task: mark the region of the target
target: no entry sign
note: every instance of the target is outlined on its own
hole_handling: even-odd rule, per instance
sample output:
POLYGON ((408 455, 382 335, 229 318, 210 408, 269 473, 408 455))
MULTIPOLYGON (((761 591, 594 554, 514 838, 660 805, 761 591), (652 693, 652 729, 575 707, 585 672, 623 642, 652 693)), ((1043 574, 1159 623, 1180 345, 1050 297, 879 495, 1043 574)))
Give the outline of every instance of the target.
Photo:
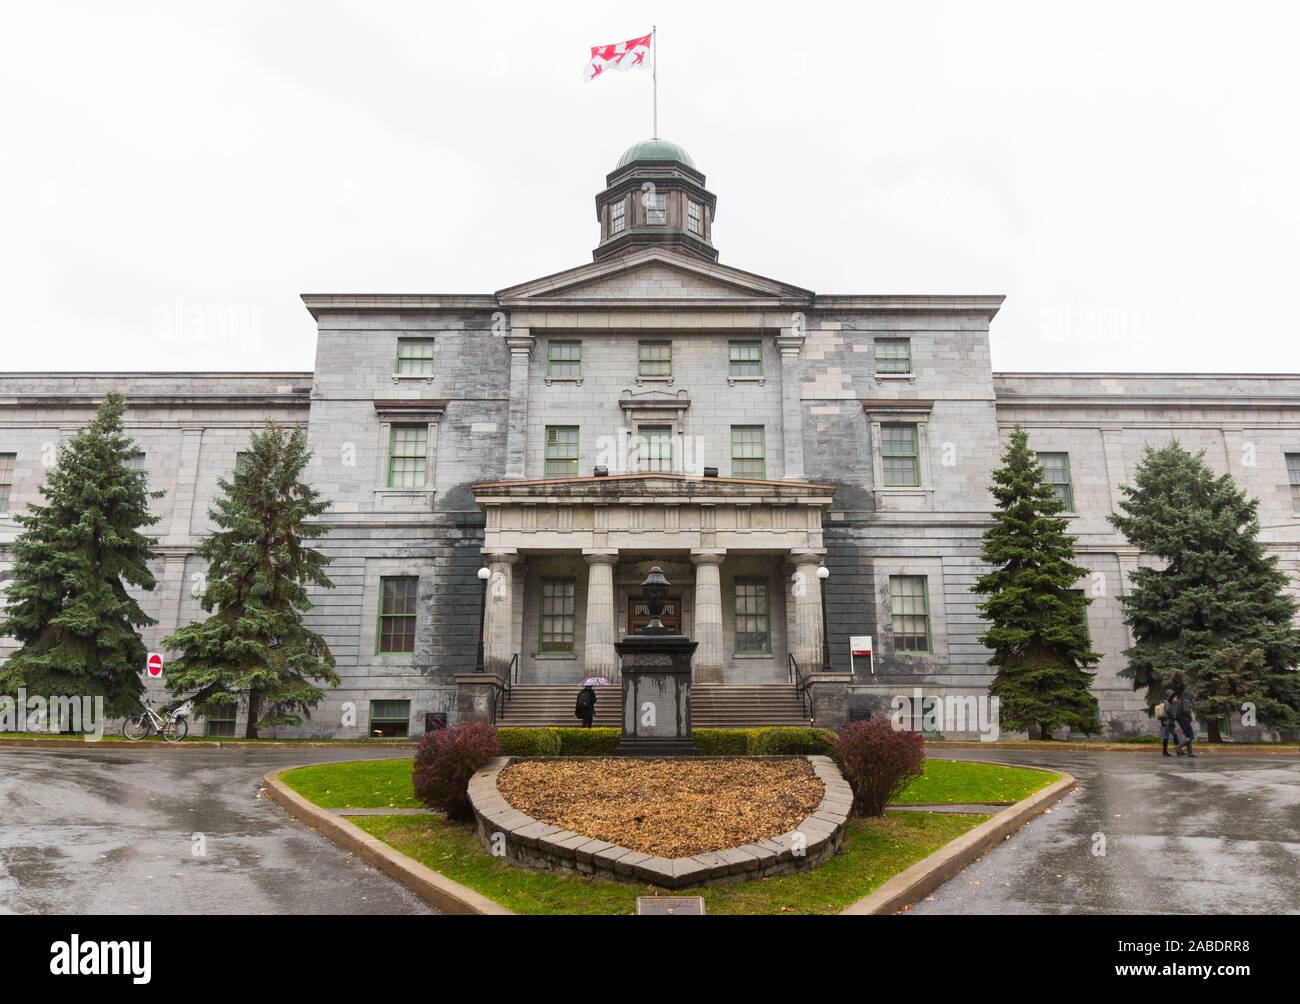
POLYGON ((163 667, 163 656, 159 653, 148 653, 146 666, 148 678, 156 679, 162 677, 163 667))

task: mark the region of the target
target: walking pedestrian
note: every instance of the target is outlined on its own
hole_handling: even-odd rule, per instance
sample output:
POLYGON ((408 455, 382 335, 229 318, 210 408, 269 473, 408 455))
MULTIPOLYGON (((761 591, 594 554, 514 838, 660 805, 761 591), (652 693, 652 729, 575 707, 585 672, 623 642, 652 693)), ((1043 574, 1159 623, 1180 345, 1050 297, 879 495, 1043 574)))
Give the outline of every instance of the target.
POLYGON ((583 721, 583 728, 591 728, 594 717, 594 713, 596 702, 596 696, 592 685, 586 685, 580 691, 575 704, 575 716, 583 721))

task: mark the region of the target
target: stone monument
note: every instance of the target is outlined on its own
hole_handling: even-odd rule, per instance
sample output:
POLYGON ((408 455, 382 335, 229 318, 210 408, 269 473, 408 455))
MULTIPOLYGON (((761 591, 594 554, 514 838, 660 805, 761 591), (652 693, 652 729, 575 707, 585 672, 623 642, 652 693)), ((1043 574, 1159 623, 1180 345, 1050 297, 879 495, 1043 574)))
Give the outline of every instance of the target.
POLYGON ((683 756, 697 753, 692 737, 691 712, 691 658, 698 644, 662 625, 661 618, 671 585, 660 568, 654 566, 641 586, 650 616, 650 622, 614 646, 622 661, 622 736, 615 755, 636 756, 683 756))

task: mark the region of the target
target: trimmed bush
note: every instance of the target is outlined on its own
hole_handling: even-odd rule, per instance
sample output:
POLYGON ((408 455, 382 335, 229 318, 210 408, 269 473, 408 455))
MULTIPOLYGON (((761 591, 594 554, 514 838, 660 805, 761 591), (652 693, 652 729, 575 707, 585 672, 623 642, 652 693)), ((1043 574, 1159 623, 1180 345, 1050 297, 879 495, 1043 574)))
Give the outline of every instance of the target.
POLYGON ((561 754, 561 740, 557 729, 510 727, 498 729, 501 755, 521 757, 544 756, 556 756, 561 754))
POLYGON ((615 728, 568 728, 548 729, 557 736, 560 756, 600 756, 612 754, 621 739, 621 729, 615 728))
POLYGON ((472 775, 501 751, 497 729, 487 723, 468 723, 425 733, 421 739, 414 759, 413 786, 416 798, 428 807, 443 810, 449 819, 469 821, 473 815, 467 792, 467 784, 472 775))
POLYGON ((886 718, 874 718, 866 721, 852 723, 839 730, 837 746, 841 768, 854 793, 854 812, 866 816, 882 816, 888 803, 898 795, 911 781, 921 776, 924 768, 924 744, 920 734, 912 731, 896 730, 886 718))
POLYGON ((693 737, 696 747, 702 756, 744 756, 748 754, 753 735, 758 730, 732 729, 708 729, 693 730, 693 737))
POLYGON ((752 755, 774 756, 779 755, 823 755, 835 757, 837 736, 830 730, 811 727, 772 727, 751 731, 751 740, 747 751, 752 755))

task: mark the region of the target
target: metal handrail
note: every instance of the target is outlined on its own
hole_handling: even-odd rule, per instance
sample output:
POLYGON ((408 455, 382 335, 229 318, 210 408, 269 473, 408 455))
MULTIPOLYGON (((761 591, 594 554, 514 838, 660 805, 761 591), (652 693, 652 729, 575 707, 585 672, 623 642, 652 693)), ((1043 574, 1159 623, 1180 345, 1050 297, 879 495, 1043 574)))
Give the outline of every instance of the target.
POLYGON ((494 703, 492 714, 492 723, 495 724, 504 712, 513 684, 518 683, 519 665, 519 653, 514 653, 503 680, 503 685, 494 703))
POLYGON ((795 685, 800 698, 804 713, 811 725, 815 725, 815 719, 811 705, 811 699, 805 686, 803 675, 792 653, 788 653, 788 674, 791 683, 795 685))

